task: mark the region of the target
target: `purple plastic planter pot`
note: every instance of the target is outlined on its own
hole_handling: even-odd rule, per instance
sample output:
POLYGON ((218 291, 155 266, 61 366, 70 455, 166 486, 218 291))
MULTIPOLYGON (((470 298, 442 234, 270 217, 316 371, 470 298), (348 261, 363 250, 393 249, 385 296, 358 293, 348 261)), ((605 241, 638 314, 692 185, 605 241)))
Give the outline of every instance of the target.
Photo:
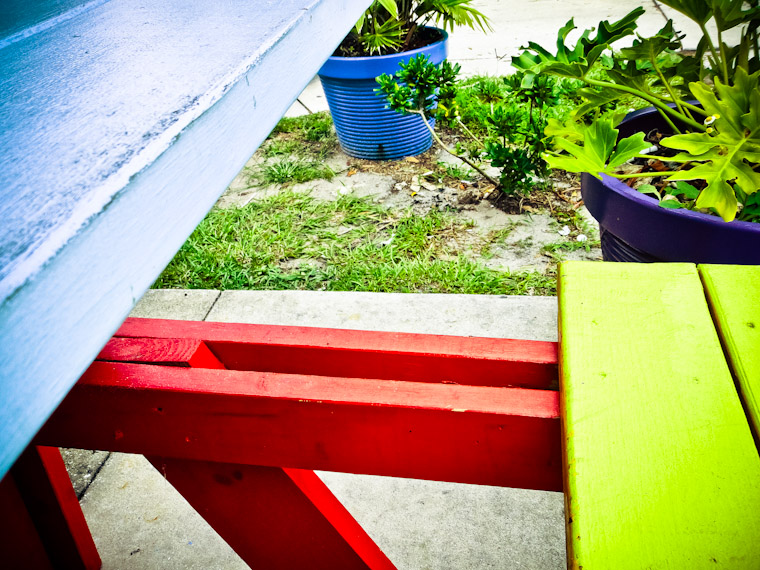
MULTIPOLYGON (((605 260, 649 262, 659 261, 750 265, 760 264, 760 224, 740 221, 724 222, 720 217, 681 209, 666 209, 659 206, 657 200, 632 189, 619 180, 605 175, 601 181, 585 172, 582 177, 581 190, 585 205, 600 225, 602 251, 605 260)), ((656 110, 648 109, 630 114, 619 127, 621 139, 638 131, 646 132, 663 125, 656 110)))
POLYGON ((378 87, 375 78, 383 74, 395 74, 399 69, 399 63, 405 62, 419 54, 426 54, 435 65, 446 59, 448 34, 439 29, 442 39, 425 47, 393 55, 362 57, 330 57, 320 70, 319 75, 328 103, 341 147, 347 154, 359 158, 378 160, 388 160, 417 155, 429 149, 433 139, 419 115, 402 115, 386 108, 386 100, 374 92, 378 87))

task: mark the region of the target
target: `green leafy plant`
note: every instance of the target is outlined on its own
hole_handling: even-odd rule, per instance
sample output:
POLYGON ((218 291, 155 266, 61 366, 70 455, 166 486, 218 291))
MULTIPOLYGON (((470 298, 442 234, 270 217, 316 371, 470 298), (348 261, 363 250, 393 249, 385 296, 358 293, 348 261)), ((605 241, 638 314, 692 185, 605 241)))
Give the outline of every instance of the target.
POLYGON ((615 121, 608 118, 586 124, 581 117, 587 112, 624 96, 634 96, 657 108, 673 134, 659 141, 660 146, 678 151, 674 156, 646 155, 669 166, 668 170, 654 174, 665 178, 667 182, 694 181, 699 194, 693 199, 670 193, 659 202, 666 208, 679 196, 684 206, 717 213, 725 220, 756 218, 757 191, 760 186, 760 99, 757 25, 760 15, 757 0, 747 3, 740 0, 663 0, 664 4, 681 12, 697 24, 703 35, 693 56, 677 52, 681 39, 670 21, 652 37, 635 36, 630 47, 614 50, 611 44, 636 33, 638 19, 645 10, 637 8, 617 22, 601 21, 596 30, 584 30, 573 48, 566 44, 567 36, 575 27, 572 19, 559 31, 556 55, 531 42, 520 56, 513 58, 513 64, 526 73, 524 81, 530 83, 534 77, 548 74, 582 81, 588 86, 580 91, 586 102, 569 122, 550 121, 546 133, 554 136, 557 150, 544 153, 549 166, 575 172, 588 172, 599 178, 601 173, 620 178, 653 177, 653 172, 621 173, 619 167, 653 145, 640 133, 619 141, 615 121), (726 42, 726 32, 735 28, 741 32, 739 42, 731 47, 726 42), (600 78, 591 72, 600 62, 605 69, 605 77, 600 78), (714 39, 707 30, 710 22, 716 31, 714 39))
POLYGON ((485 100, 490 109, 484 116, 484 137, 478 137, 462 121, 457 100, 457 77, 460 66, 444 60, 440 66, 433 65, 426 56, 420 55, 401 65, 395 77, 386 74, 376 79, 379 85, 378 94, 387 98, 389 108, 403 114, 417 114, 428 128, 437 144, 447 152, 463 161, 504 193, 528 194, 546 173, 546 164, 541 156, 546 147, 543 132, 546 121, 545 110, 557 99, 552 79, 539 78, 529 86, 522 86, 521 81, 512 79, 495 83, 489 81, 483 82, 478 95, 485 100), (431 117, 461 129, 472 141, 472 148, 450 149, 436 133, 430 121, 431 117), (481 156, 489 160, 492 166, 501 169, 498 180, 486 173, 478 163, 481 156), (528 110, 518 106, 522 102, 528 110))
POLYGON ((336 55, 347 56, 357 56, 380 55, 403 52, 426 43, 423 31, 427 25, 433 24, 450 31, 457 26, 465 26, 486 31, 491 29, 486 16, 471 6, 472 0, 375 0, 359 19, 354 28, 340 45, 336 55))

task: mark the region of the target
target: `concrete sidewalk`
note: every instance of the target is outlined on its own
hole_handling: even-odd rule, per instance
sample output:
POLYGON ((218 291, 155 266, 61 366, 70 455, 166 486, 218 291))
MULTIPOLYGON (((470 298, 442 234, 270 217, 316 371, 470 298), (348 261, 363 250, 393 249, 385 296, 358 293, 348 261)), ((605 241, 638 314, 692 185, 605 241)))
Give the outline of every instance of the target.
MULTIPOLYGON (((325 482, 400 570, 447 569, 557 569, 565 567, 563 494, 557 493, 334 473, 319 473, 325 482)), ((334 328, 546 340, 556 340, 556 298, 544 297, 306 292, 208 291, 151 290, 136 306, 132 316, 213 321, 330 327, 334 328)), ((106 569, 248 568, 143 457, 123 454, 104 454, 105 462, 80 502, 106 569)))
MULTIPOLYGON (((642 6, 647 11, 639 19, 639 30, 642 35, 652 34, 662 28, 668 18, 673 19, 676 29, 687 35, 683 41, 685 49, 694 49, 701 36, 698 27, 678 12, 653 0, 638 2, 627 0, 476 0, 471 4, 489 17, 493 31, 486 34, 478 30, 460 28, 450 34, 448 59, 461 65, 461 76, 486 75, 495 76, 512 74, 514 70, 511 66, 511 57, 519 54, 523 46, 532 41, 551 51, 556 52, 557 31, 572 17, 580 30, 597 26, 601 20, 617 21, 636 7, 642 6)), ((314 78, 301 95, 296 103, 287 111, 286 116, 299 116, 307 113, 305 106, 312 112, 328 110, 327 103, 318 78, 314 78)), ((580 33, 576 30, 570 37, 570 43, 580 33)))

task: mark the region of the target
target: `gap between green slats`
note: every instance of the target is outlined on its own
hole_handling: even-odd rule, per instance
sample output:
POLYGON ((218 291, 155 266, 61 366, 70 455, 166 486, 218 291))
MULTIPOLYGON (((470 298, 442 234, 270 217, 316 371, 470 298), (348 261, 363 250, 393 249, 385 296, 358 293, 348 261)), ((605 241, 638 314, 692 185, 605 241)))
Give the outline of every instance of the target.
POLYGON ((559 270, 561 396, 565 458, 565 485, 569 567, 589 570, 666 568, 681 569, 718 568, 745 569, 760 567, 760 459, 714 328, 696 267, 689 264, 635 264, 588 262, 566 262, 559 270))
POLYGON ((712 313, 733 371, 739 386, 739 390, 752 423, 756 444, 760 439, 760 266, 700 265, 698 269, 702 278, 712 313))

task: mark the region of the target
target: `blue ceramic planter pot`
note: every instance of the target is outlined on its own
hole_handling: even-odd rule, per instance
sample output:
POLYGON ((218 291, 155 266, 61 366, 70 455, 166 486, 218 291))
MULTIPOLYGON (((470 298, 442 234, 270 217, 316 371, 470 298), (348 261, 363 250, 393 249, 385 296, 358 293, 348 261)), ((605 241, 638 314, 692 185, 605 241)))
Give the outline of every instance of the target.
POLYGON ((348 155, 360 158, 376 160, 390 160, 420 154, 430 148, 433 139, 419 115, 402 115, 386 108, 386 101, 374 92, 378 87, 375 78, 383 74, 395 74, 399 69, 399 63, 406 62, 419 54, 426 54, 434 64, 439 64, 446 58, 448 36, 445 31, 439 29, 442 39, 425 47, 397 54, 366 57, 330 57, 320 70, 319 75, 327 100, 341 147, 348 155))
MULTIPOLYGON (((719 217, 689 210, 660 208, 657 200, 632 189, 619 180, 605 175, 601 181, 588 174, 583 174, 581 190, 585 205, 600 225, 602 250, 605 261, 674 262, 755 265, 760 264, 760 224, 740 221, 725 222, 719 217)), ((630 114, 619 127, 621 139, 637 132, 646 132, 664 126, 657 111, 652 108, 630 114)))

